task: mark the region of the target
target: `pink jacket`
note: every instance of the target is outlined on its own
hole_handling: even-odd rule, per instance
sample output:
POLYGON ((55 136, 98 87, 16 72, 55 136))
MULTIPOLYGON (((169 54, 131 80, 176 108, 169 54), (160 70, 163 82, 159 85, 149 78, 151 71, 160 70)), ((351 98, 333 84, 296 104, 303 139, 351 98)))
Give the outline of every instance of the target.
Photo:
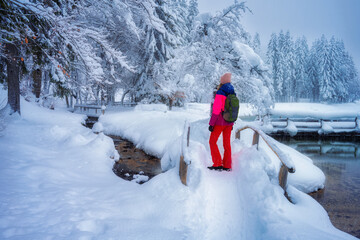
POLYGON ((217 125, 224 126, 232 126, 235 124, 225 121, 222 115, 225 105, 225 101, 228 94, 234 92, 234 90, 231 84, 229 83, 228 83, 224 85, 217 91, 214 101, 212 110, 212 114, 209 123, 209 125, 213 126, 217 125))

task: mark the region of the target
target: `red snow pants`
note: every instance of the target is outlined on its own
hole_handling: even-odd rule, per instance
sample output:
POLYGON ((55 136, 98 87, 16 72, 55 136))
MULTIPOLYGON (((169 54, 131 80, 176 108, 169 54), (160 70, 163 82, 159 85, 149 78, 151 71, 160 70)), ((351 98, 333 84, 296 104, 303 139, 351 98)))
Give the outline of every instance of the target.
POLYGON ((232 128, 232 126, 223 126, 215 125, 214 128, 213 132, 211 132, 210 139, 209 138, 210 149, 214 168, 215 167, 222 166, 225 168, 231 168, 232 163, 231 154, 231 147, 230 140, 232 128), (219 137, 221 133, 223 134, 223 138, 224 156, 223 161, 217 144, 217 142, 219 137))

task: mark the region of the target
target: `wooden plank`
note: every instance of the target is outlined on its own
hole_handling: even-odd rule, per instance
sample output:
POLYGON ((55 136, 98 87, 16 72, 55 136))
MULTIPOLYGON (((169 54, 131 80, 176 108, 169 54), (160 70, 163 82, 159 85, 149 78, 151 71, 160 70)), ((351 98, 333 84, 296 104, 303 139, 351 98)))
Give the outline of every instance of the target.
POLYGON ((184 160, 184 156, 182 154, 180 158, 179 174, 182 184, 183 184, 187 186, 187 172, 188 166, 184 160))

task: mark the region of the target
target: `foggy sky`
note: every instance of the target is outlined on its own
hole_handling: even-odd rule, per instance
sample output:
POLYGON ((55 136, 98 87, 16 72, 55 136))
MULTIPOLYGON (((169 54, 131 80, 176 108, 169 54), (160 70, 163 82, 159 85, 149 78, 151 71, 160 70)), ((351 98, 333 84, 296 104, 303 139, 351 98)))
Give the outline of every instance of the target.
MULTIPOLYGON (((307 39, 310 48, 313 41, 320 38, 323 33, 329 39, 333 36, 338 39, 344 40, 346 50, 348 51, 353 58, 358 71, 360 71, 360 0, 249 0, 245 3, 252 11, 252 13, 248 12, 243 15, 243 27, 252 34, 258 32, 260 35, 261 43, 264 56, 271 33, 279 33, 281 29, 285 31, 289 30, 291 35, 295 38, 300 37, 304 35, 307 39)), ((232 4, 234 0, 198 0, 200 13, 209 12, 214 13, 232 4)))

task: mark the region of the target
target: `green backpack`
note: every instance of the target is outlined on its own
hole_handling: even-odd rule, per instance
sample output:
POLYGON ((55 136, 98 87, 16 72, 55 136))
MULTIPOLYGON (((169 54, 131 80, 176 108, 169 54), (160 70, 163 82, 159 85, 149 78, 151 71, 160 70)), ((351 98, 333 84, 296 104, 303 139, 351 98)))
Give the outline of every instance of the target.
POLYGON ((236 121, 238 117, 239 107, 239 100, 236 96, 235 94, 229 94, 226 99, 225 101, 225 105, 224 110, 222 114, 225 121, 230 122, 234 122, 236 121))

